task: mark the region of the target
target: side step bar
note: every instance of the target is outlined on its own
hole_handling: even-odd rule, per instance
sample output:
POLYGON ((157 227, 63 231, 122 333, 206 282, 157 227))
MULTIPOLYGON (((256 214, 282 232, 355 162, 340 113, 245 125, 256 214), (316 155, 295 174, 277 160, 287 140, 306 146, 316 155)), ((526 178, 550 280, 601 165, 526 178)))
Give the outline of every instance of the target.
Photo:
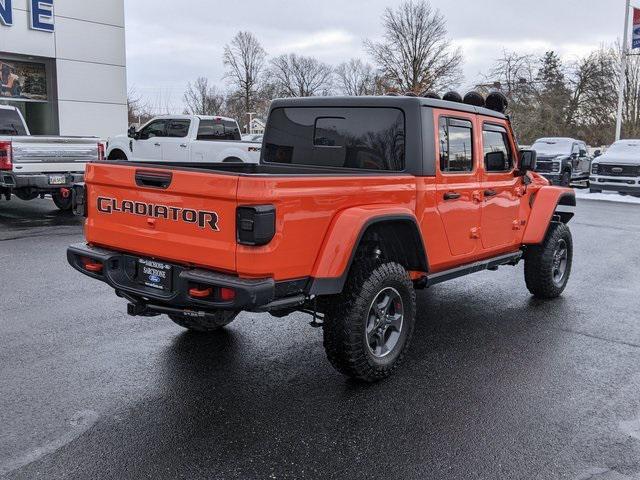
POLYGON ((503 265, 516 265, 522 259, 523 251, 503 255, 480 261, 452 269, 427 275, 416 282, 416 286, 419 288, 429 287, 437 284, 473 273, 488 270, 493 270, 503 265))

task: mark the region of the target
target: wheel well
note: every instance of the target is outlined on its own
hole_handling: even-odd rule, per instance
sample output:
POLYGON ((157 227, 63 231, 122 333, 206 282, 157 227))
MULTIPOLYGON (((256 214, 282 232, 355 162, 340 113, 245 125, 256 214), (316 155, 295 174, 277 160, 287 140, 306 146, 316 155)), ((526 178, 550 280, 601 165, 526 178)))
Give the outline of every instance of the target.
POLYGON ((386 260, 398 263, 408 270, 426 272, 428 268, 427 258, 421 235, 415 222, 408 219, 398 219, 396 220, 381 220, 369 225, 362 235, 356 251, 356 257, 369 256, 378 256, 386 260))
POLYGON ((574 215, 573 207, 577 206, 576 205, 576 201, 575 194, 565 193, 559 198, 554 214, 560 222, 567 224, 573 217, 574 215))
POLYGON ((108 160, 127 160, 127 156, 126 155, 122 150, 118 149, 113 149, 110 153, 108 157, 108 160))
POLYGON ((244 163, 240 158, 236 157, 228 157, 223 160, 223 163, 244 163))

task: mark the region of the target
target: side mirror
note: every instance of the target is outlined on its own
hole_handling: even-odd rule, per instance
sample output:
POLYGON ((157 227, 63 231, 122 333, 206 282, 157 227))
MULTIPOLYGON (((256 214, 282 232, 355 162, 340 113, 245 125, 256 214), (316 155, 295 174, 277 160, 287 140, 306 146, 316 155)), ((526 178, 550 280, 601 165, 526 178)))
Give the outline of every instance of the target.
POLYGON ((584 157, 587 156, 587 151, 585 150, 580 150, 580 154, 579 155, 580 157, 584 157))
POLYGON ((136 126, 130 126, 128 130, 128 137, 130 138, 134 138, 134 140, 137 136, 136 126))
POLYGON ((520 158, 519 171, 521 175, 525 175, 529 171, 535 171, 536 167, 537 158, 537 154, 535 150, 520 150, 520 158))
POLYGON ((595 150, 594 154, 594 158, 596 158, 602 155, 602 154, 601 150, 597 149, 599 150, 595 150))

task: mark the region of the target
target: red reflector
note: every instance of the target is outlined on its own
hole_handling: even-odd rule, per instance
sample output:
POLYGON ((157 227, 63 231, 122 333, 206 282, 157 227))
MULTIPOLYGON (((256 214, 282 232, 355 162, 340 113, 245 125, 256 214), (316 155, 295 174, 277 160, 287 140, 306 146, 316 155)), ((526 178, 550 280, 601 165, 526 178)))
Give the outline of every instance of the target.
POLYGON ((99 142, 98 145, 98 160, 100 161, 104 160, 105 156, 105 147, 103 143, 99 142))
POLYGON ((189 289, 189 294, 191 297, 198 298, 205 298, 211 296, 213 292, 212 288, 207 288, 201 289, 193 287, 189 289))
POLYGON ((232 300, 236 297, 236 293, 235 290, 228 288, 221 288, 220 291, 220 296, 221 300, 227 301, 232 300))
POLYGON ((60 191, 62 198, 69 198, 71 194, 71 190, 66 188, 61 188, 60 191))
POLYGON ((88 271, 96 273, 101 272, 103 269, 103 264, 87 258, 83 258, 82 263, 85 269, 88 271))

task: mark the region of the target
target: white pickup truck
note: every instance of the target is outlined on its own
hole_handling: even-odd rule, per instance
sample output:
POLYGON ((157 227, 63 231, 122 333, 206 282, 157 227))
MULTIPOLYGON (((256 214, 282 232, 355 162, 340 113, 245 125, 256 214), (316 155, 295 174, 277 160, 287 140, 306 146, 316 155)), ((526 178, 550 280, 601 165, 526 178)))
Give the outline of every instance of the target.
POLYGON ((127 135, 121 135, 108 139, 105 157, 109 160, 127 160, 139 162, 201 163, 233 162, 240 163, 259 163, 261 143, 242 141, 238 124, 234 119, 217 116, 168 115, 153 118, 138 131, 132 126, 127 135))
POLYGON ((96 137, 86 137, 32 136, 19 110, 13 106, 0 105, 0 200, 3 196, 10 201, 12 194, 23 200, 30 200, 50 194, 56 206, 62 210, 71 210, 71 188, 74 183, 83 182, 86 162, 103 159, 103 147, 96 137))

